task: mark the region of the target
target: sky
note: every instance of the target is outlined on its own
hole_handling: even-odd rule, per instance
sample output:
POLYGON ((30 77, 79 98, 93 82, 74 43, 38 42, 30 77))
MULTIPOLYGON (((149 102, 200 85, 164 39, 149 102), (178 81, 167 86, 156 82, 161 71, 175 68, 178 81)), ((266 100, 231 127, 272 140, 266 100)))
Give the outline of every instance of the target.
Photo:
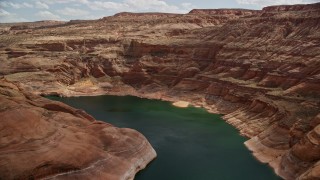
POLYGON ((45 20, 56 20, 65 21, 79 19, 98 19, 103 17, 112 15, 119 12, 156 12, 179 13, 186 13, 195 8, 202 9, 234 8, 253 9, 261 9, 266 6, 272 5, 295 4, 303 4, 320 2, 320 0, 0 0, 0 23, 13 22, 27 22, 45 20))

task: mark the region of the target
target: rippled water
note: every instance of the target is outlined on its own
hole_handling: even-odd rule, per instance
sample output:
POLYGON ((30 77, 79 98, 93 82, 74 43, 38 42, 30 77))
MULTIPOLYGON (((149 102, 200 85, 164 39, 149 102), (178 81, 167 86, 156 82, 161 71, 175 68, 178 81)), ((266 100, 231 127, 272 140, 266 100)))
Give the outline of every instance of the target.
POLYGON ((247 139, 238 135, 237 130, 223 121, 219 115, 207 113, 204 109, 191 107, 187 108, 178 108, 173 106, 168 102, 144 99, 128 96, 123 97, 111 96, 97 96, 95 97, 76 97, 70 98, 48 97, 51 99, 61 101, 74 107, 83 109, 99 120, 104 120, 119 127, 126 127, 135 129, 145 135, 157 152, 158 156, 146 169, 137 174, 135 179, 140 180, 223 180, 231 179, 258 180, 268 180, 279 179, 268 166, 257 161, 246 148, 243 143, 247 139))

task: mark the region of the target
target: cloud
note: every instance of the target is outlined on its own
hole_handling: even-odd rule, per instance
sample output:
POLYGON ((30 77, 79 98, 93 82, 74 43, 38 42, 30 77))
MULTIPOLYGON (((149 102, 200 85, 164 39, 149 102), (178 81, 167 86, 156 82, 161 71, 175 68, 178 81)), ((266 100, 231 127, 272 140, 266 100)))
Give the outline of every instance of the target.
POLYGON ((89 14, 89 12, 84 10, 71 8, 67 7, 66 8, 59 10, 57 10, 58 13, 63 15, 70 16, 85 16, 89 14))
POLYGON ((54 14, 49 11, 41 11, 35 14, 35 15, 41 18, 41 19, 48 20, 61 20, 60 16, 54 14))
POLYGON ((18 15, 13 13, 9 13, 9 12, 5 10, 0 8, 0 21, 1 23, 14 22, 27 22, 28 20, 24 18, 19 17, 18 15))
POLYGON ((39 1, 38 0, 35 4, 36 8, 43 9, 49 9, 49 7, 46 3, 39 1))
POLYGON ((5 1, 1 1, 0 4, 1 7, 8 8, 20 9, 21 8, 32 8, 33 6, 34 5, 25 2, 23 3, 16 3, 5 1))
POLYGON ((182 3, 181 6, 185 9, 191 10, 197 7, 195 6, 191 3, 182 3))
POLYGON ((318 2, 320 0, 235 0, 240 4, 245 4, 254 5, 258 5, 259 7, 263 7, 273 5, 282 5, 299 4, 305 4, 318 2))
POLYGON ((3 17, 11 15, 10 14, 10 13, 4 10, 5 9, 0 9, 0 17, 3 17))
POLYGON ((164 1, 160 0, 125 0, 121 2, 101 1, 96 1, 80 0, 82 4, 83 4, 87 5, 90 9, 95 10, 106 10, 119 12, 123 11, 142 12, 155 11, 159 12, 178 13, 185 13, 192 9, 192 4, 190 3, 183 3, 179 6, 171 5, 164 1))
POLYGON ((94 10, 111 10, 118 11, 122 10, 126 11, 131 8, 127 5, 127 4, 111 2, 95 1, 91 2, 84 3, 91 9, 94 10))
POLYGON ((22 6, 29 8, 33 8, 33 5, 25 2, 21 4, 24 5, 22 6))
POLYGON ((46 3, 49 4, 59 4, 74 3, 80 3, 89 2, 89 0, 53 0, 55 1, 51 0, 41 0, 41 1, 46 3))
POLYGON ((164 12, 179 13, 183 13, 187 12, 186 10, 181 8, 177 6, 167 4, 165 1, 157 0, 126 0, 125 4, 127 4, 130 6, 128 7, 132 7, 137 11, 159 11, 164 12))

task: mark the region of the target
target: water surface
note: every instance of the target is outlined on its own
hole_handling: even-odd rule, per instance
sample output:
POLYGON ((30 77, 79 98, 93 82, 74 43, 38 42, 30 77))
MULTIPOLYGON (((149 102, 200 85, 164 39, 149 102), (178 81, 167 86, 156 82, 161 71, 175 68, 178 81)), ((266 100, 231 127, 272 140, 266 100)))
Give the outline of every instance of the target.
POLYGON ((99 120, 103 120, 116 126, 121 127, 133 128, 145 135, 156 151, 158 156, 146 169, 137 174, 135 180, 230 180, 236 179, 251 180, 268 180, 279 179, 268 166, 257 161, 246 148, 243 143, 246 139, 238 134, 236 129, 222 120, 219 115, 211 114, 200 108, 188 107, 190 108, 178 108, 173 106, 168 102, 144 99, 128 96, 123 97, 111 96, 98 96, 94 97, 74 97, 70 98, 48 97, 51 99, 58 100, 77 108, 83 109, 99 120))

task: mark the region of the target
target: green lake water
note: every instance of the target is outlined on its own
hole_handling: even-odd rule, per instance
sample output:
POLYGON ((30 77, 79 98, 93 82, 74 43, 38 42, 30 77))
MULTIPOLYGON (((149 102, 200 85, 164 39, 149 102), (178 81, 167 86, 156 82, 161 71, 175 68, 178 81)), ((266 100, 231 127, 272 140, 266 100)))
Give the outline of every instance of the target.
POLYGON ((270 180, 281 179, 275 175, 270 167, 257 161, 246 148, 243 143, 246 139, 238 134, 236 129, 222 120, 219 115, 207 113, 204 109, 191 107, 185 108, 179 108, 175 107, 168 102, 144 99, 130 96, 119 97, 115 96, 97 96, 95 97, 73 97, 71 98, 47 97, 51 99, 60 101, 77 108, 83 109, 97 119, 105 121, 119 127, 133 128, 144 134, 156 151, 158 156, 146 169, 138 173, 135 179, 138 180, 230 180, 270 180))

